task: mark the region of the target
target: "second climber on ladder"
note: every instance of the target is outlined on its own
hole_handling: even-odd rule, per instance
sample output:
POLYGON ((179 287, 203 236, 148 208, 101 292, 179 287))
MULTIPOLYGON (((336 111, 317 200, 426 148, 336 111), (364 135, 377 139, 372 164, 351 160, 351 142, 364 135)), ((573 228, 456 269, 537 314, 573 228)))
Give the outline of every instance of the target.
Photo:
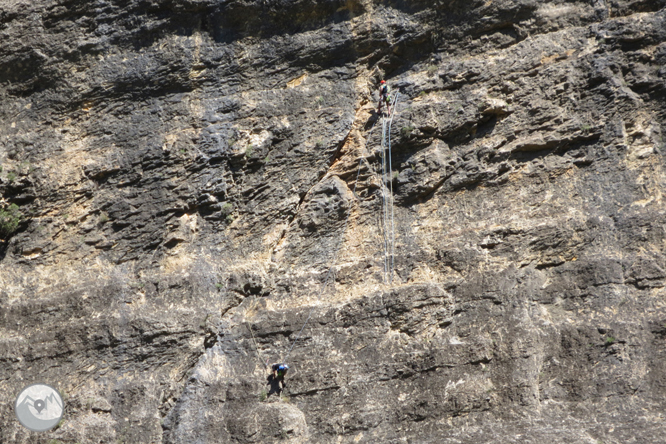
POLYGON ((387 109, 388 115, 391 115, 390 102, 391 102, 390 89, 388 85, 385 80, 381 80, 379 88, 379 93, 380 97, 377 114, 381 115, 382 106, 385 102, 387 109))

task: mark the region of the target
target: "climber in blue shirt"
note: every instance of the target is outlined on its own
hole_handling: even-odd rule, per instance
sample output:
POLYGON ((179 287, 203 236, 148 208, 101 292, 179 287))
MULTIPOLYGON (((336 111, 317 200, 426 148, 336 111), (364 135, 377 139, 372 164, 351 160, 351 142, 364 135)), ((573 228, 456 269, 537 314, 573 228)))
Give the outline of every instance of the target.
POLYGON ((283 363, 277 364, 277 363, 272 365, 273 377, 274 380, 278 381, 278 384, 281 384, 281 390, 286 386, 284 379, 286 373, 289 369, 288 365, 283 363))

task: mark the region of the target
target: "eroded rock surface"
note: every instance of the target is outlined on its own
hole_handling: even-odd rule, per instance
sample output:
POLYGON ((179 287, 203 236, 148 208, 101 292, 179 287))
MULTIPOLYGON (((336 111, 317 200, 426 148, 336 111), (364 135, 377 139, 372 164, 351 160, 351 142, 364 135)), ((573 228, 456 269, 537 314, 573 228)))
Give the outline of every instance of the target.
POLYGON ((0 427, 1 443, 535 443, 658 443, 666 433, 665 205, 663 201, 666 106, 666 4, 665 0, 475 1, 274 0, 262 1, 174 0, 164 1, 3 0, 0 4, 0 209, 0 427), (396 244, 392 280, 388 283, 382 215, 381 124, 376 124, 376 81, 385 77, 399 97, 390 134, 396 244), (30 433, 13 418, 12 403, 21 388, 33 382, 46 382, 60 389, 67 405, 63 423, 47 434, 30 433), (284 359, 291 365, 285 390, 279 393, 264 364, 284 359))

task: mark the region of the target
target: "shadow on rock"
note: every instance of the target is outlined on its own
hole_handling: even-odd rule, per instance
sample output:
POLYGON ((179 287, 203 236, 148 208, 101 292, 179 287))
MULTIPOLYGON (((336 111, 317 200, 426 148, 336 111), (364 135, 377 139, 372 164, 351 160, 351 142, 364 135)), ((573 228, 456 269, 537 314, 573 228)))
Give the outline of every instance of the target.
POLYGON ((281 384, 279 379, 275 378, 273 374, 270 374, 267 378, 267 383, 270 387, 269 391, 267 395, 270 396, 273 394, 275 394, 279 396, 284 388, 284 382, 283 380, 281 384))

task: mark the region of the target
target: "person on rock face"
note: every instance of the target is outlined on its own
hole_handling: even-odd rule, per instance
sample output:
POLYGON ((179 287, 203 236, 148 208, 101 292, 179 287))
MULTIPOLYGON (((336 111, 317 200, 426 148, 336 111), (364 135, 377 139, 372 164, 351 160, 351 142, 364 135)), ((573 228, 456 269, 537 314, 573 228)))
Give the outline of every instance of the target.
POLYGON ((286 373, 289 369, 289 366, 283 363, 277 363, 272 365, 273 376, 274 380, 278 381, 278 384, 280 384, 283 390, 286 385, 284 379, 286 373))
POLYGON ((390 115, 391 112, 390 107, 390 99, 391 101, 390 93, 390 89, 388 85, 385 80, 381 80, 379 88, 380 101, 379 102, 377 114, 381 114, 381 110, 383 103, 386 103, 388 114, 390 115))

